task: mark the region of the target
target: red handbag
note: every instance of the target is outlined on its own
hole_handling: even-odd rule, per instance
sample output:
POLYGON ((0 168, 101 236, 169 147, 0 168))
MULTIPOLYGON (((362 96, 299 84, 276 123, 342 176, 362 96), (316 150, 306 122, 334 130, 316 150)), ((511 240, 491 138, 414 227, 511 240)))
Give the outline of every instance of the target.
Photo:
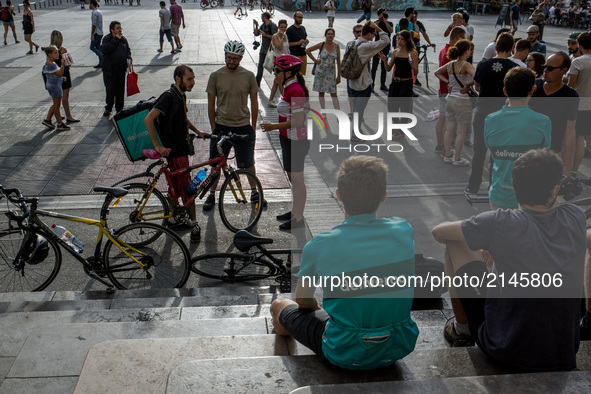
POLYGON ((140 91, 138 85, 138 74, 134 72, 133 65, 131 65, 129 69, 130 70, 128 74, 127 75, 127 95, 128 97, 136 94, 141 92, 140 91))

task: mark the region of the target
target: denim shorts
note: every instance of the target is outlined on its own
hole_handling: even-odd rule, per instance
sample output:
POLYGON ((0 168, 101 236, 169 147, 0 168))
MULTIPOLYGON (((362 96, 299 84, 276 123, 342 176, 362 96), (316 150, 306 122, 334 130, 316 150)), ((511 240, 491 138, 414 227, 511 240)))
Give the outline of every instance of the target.
POLYGON ((12 21, 4 21, 2 22, 4 26, 15 26, 14 20, 10 20, 12 21))
POLYGON ((163 30, 165 31, 160 30, 159 33, 160 35, 159 42, 164 42, 163 37, 166 33, 167 40, 170 42, 172 40, 171 29, 167 29, 169 30, 163 30))

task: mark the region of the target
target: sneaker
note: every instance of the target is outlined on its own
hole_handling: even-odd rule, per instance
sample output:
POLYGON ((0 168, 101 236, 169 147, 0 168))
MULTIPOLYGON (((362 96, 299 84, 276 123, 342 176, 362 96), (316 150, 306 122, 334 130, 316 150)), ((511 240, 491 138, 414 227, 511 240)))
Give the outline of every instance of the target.
POLYGON ((434 152, 437 153, 443 153, 444 151, 444 146, 442 145, 436 145, 434 152))
POLYGON ((104 114, 103 112, 103 116, 107 116, 106 117, 110 116, 111 112, 111 110, 105 109, 104 114))
POLYGON ((183 46, 179 44, 177 47, 178 49, 182 49, 183 47, 183 46))
POLYGON ((174 49, 169 53, 174 54, 175 54, 175 50, 174 49))
POLYGON ((273 108, 277 108, 277 103, 275 99, 271 100, 270 100, 268 104, 268 107, 273 108))
POLYGON ((215 194, 209 194, 205 201, 203 205, 203 211, 208 211, 212 210, 215 205, 215 194))
POLYGON ((447 343, 451 347, 463 347, 474 346, 475 342, 471 335, 459 334, 456 331, 454 325, 454 320, 452 317, 447 323, 444 328, 443 336, 447 343))
POLYGON ((45 126, 49 128, 54 128, 55 126, 52 122, 47 120, 43 120, 42 123, 45 126))
POLYGON ((157 49, 157 52, 162 53, 163 51, 163 49, 157 49))
POLYGON ((193 242, 199 242, 201 239, 201 231, 200 227, 197 222, 194 222, 193 228, 191 230, 190 237, 190 241, 193 242))
POLYGON ((446 163, 450 164, 454 161, 453 159, 453 155, 447 156, 444 155, 446 154, 442 154, 443 160, 446 163))
POLYGON ((581 320, 580 327, 580 340, 587 341, 587 340, 591 340, 591 313, 587 311, 585 315, 581 320))
POLYGON ((283 214, 279 215, 276 216, 276 219, 280 221, 287 221, 291 219, 292 218, 292 214, 291 211, 290 211, 283 214))
POLYGON ((380 90, 387 92, 389 91, 388 87, 384 85, 383 84, 380 88, 380 90))
POLYGON ((418 79, 416 79, 416 82, 415 80, 414 85, 419 86, 419 87, 422 86, 422 85, 418 79))
POLYGON ((470 161, 464 158, 461 157, 457 160, 453 160, 452 165, 455 166, 460 167, 464 167, 470 165, 471 163, 470 161))
POLYGON ((280 230, 289 230, 297 228, 301 228, 305 226, 305 219, 303 218, 299 221, 297 221, 293 216, 288 222, 282 223, 279 227, 280 230))
POLYGON ((470 186, 468 186, 464 189, 464 193, 467 194, 477 194, 478 192, 478 188, 470 188, 470 186))
MULTIPOLYGON (((258 202, 260 197, 258 191, 257 192, 256 190, 251 192, 251 202, 255 203, 258 202)), ((264 208, 268 205, 266 200, 263 199, 261 206, 264 208)))
POLYGON ((67 131, 67 130, 71 130, 71 127, 67 126, 67 125, 63 123, 61 124, 60 124, 56 126, 56 130, 67 131))

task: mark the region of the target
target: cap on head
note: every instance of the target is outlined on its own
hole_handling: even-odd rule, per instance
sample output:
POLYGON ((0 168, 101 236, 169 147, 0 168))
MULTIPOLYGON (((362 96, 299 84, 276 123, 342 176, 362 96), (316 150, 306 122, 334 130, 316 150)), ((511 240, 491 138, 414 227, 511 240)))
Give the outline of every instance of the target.
POLYGON ((225 44, 224 51, 226 53, 234 54, 239 56, 243 56, 245 52, 245 48, 243 44, 239 41, 229 41, 225 44))
POLYGON ((275 65, 284 70, 299 69, 303 63, 301 59, 293 55, 289 54, 282 54, 284 55, 277 56, 274 61, 275 65))
POLYGON ((581 32, 571 32, 568 37, 567 41, 577 42, 577 39, 581 32))
POLYGON ((526 31, 528 33, 539 33, 539 27, 535 25, 532 25, 528 27, 526 31))

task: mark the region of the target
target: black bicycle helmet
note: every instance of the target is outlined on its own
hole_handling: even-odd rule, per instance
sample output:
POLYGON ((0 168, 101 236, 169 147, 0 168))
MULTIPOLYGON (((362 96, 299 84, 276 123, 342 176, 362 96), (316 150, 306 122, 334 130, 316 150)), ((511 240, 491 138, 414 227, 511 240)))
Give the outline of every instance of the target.
POLYGON ((37 234, 31 251, 28 255, 29 256, 26 262, 27 264, 34 265, 38 264, 44 261, 48 257, 49 253, 49 247, 47 239, 41 235, 37 234))

